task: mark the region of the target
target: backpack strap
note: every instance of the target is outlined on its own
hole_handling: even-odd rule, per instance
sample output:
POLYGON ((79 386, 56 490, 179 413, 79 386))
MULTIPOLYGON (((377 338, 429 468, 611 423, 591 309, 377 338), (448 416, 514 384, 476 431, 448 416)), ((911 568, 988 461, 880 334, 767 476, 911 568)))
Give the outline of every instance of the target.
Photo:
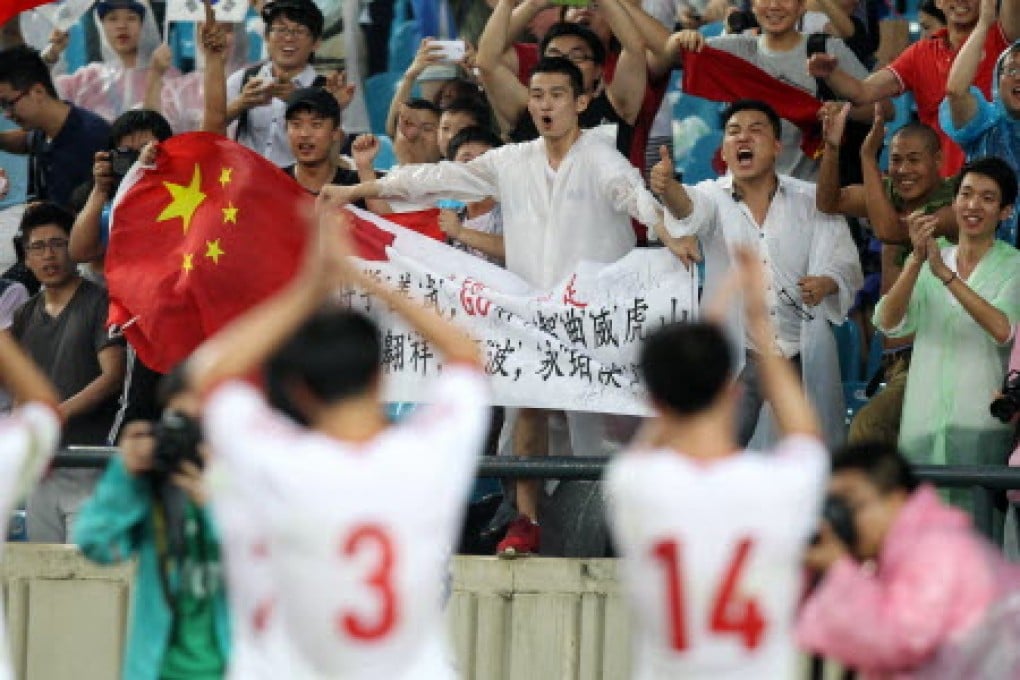
MULTIPOLYGON (((827 44, 828 34, 821 32, 817 32, 807 35, 806 52, 807 58, 819 53, 825 53, 827 44)), ((833 91, 823 78, 816 78, 816 94, 817 98, 823 101, 829 101, 837 99, 833 91)))
MULTIPOLYGON (((239 141, 242 135, 246 133, 249 127, 249 109, 245 109, 239 114, 238 123, 235 132, 235 141, 239 141)), ((264 64, 260 63, 247 68, 243 73, 239 91, 243 91, 246 84, 259 72, 264 64)))

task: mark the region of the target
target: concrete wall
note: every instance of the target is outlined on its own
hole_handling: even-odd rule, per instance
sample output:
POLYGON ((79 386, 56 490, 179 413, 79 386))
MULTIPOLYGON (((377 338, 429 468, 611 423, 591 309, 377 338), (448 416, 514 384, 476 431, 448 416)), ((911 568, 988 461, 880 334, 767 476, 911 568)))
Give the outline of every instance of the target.
MULTIPOLYGON (((629 663, 629 629, 625 607, 616 581, 616 560, 597 559, 587 560, 540 558, 506 561, 489 558, 455 558, 453 587, 448 609, 451 636, 465 680, 625 680, 629 663)), ((118 672, 131 593, 132 565, 104 568, 87 563, 73 546, 8 543, 0 567, 12 659, 18 680, 116 680, 118 672)), ((826 677, 835 678, 835 668, 826 677)))

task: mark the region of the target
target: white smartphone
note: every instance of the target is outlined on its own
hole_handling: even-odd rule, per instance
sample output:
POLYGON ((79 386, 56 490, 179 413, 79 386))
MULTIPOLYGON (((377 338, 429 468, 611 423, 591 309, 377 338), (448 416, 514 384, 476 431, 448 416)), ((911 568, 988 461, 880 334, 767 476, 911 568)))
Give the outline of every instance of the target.
POLYGON ((441 47, 444 61, 452 63, 461 61, 464 57, 465 53, 465 42, 462 40, 438 40, 431 41, 430 45, 441 47))

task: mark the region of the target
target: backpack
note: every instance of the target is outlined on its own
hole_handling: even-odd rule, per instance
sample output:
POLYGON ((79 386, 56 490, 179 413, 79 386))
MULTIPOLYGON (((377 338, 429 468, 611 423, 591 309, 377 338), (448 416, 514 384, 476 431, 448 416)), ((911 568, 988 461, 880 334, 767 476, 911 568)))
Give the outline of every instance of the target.
MULTIPOLYGON (((859 151, 870 129, 870 125, 847 119, 841 148, 854 151, 850 153, 840 153, 839 160, 840 187, 844 187, 850 185, 863 183, 859 151)), ((830 36, 825 33, 818 32, 809 34, 807 38, 806 51, 807 59, 815 54, 826 52, 826 41, 830 36)), ((822 78, 816 78, 817 98, 823 101, 832 101, 840 99, 822 78)))

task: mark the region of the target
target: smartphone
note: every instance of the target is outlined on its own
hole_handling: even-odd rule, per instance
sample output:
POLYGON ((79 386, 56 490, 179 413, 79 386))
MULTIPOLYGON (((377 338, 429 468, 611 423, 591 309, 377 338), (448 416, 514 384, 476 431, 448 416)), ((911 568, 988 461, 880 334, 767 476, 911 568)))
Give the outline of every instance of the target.
POLYGON ((444 61, 452 63, 461 61, 465 55, 465 42, 462 40, 436 40, 430 42, 430 46, 441 47, 444 61))

